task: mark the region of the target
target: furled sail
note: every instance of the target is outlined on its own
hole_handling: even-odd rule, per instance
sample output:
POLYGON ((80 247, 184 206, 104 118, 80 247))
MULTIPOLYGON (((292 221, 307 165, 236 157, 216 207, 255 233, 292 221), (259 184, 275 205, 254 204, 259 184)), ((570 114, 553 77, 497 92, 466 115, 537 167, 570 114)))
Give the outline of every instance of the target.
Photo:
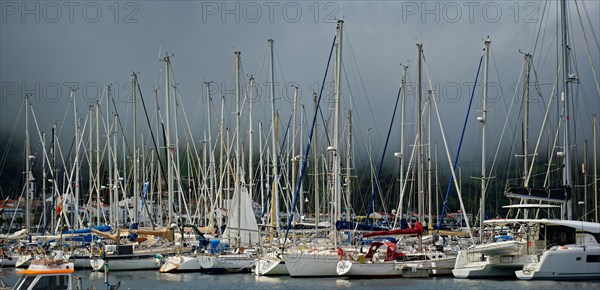
POLYGON ((232 240, 237 238, 238 230, 239 229, 239 246, 245 246, 258 243, 258 227, 252 205, 252 201, 246 188, 242 186, 240 191, 234 193, 229 211, 227 226, 229 229, 225 231, 223 237, 228 238, 232 240))

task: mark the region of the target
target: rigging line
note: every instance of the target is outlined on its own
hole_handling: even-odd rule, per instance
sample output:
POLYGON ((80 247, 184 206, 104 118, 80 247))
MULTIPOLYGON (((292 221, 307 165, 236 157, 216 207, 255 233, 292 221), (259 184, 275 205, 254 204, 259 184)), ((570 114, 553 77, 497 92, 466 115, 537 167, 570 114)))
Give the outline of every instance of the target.
MULTIPOLYGON (((188 130, 184 130, 184 137, 186 138, 186 142, 191 143, 192 143, 192 148, 193 148, 196 159, 199 159, 199 156, 196 144, 193 139, 193 136, 189 123, 185 109, 185 106, 176 106, 176 110, 180 107, 183 114, 183 120, 180 120, 180 122, 185 121, 185 128, 188 130)), ((176 98, 178 98, 180 104, 183 104, 183 102, 180 94, 176 91, 176 98)))
MULTIPOLYGON (((548 23, 550 18, 546 16, 549 15, 551 8, 548 8, 547 12, 545 12, 548 1, 546 1, 544 7, 544 11, 542 14, 542 19, 540 23, 540 28, 542 25, 545 27, 544 28, 543 32, 538 31, 538 33, 541 33, 543 37, 542 36, 541 44, 539 48, 539 52, 541 56, 543 54, 542 49, 543 49, 546 37, 547 32, 546 34, 547 28, 549 27, 548 23), (541 23, 545 21, 545 23, 543 24, 541 23)), ((546 52, 546 56, 543 58, 539 58, 537 59, 538 65, 542 68, 545 63, 552 48, 553 47, 549 46, 546 52), (540 62, 542 62, 541 66, 540 62)), ((532 53, 533 55, 537 55, 537 43, 536 41, 536 46, 534 46, 532 53)), ((556 37, 556 34, 552 34, 552 38, 549 43, 553 43, 554 37, 556 37)))
POLYGON ((285 78, 283 74, 283 69, 282 69, 280 61, 278 55, 278 51, 275 45, 273 45, 273 49, 275 57, 276 58, 279 69, 279 72, 281 76, 283 82, 284 88, 286 84, 285 78))
MULTIPOLYGON (((69 101, 65 111, 65 113, 63 117, 63 119, 61 123, 60 128, 57 133, 60 132, 62 132, 64 125, 66 121, 67 116, 71 106, 71 102, 69 101)), ((72 92, 74 92, 73 89, 72 92)))
POLYGON ((598 38, 591 20, 586 5, 584 0, 582 3, 586 17, 588 21, 593 38, 594 38, 597 49, 600 50, 600 43, 598 40, 598 38))
MULTIPOLYGON (((542 18, 540 19, 539 24, 534 42, 531 48, 531 51, 535 52, 537 47, 538 42, 540 35, 543 35, 542 40, 542 44, 545 37, 545 33, 543 34, 540 33, 543 25, 541 24, 544 22, 546 10, 548 2, 549 1, 545 1, 543 9, 541 14, 540 14, 542 18)), ((544 26, 544 33, 546 29, 546 26, 544 26)))
MULTIPOLYGON (((198 103, 194 111, 195 112, 193 116, 192 123, 193 124, 192 129, 196 129, 196 125, 199 123, 198 118, 199 117, 202 110, 200 110, 200 107, 202 103, 203 105, 203 100, 205 100, 204 94, 205 90, 204 89, 204 85, 207 83, 205 78, 204 81, 202 83, 202 90, 198 99, 198 103)), ((208 88, 209 90, 211 89, 209 88, 208 88)))
MULTIPOLYGON (((356 126, 360 130, 356 130, 359 132, 360 137, 362 137, 364 141, 365 138, 363 130, 361 130, 363 124, 359 114, 355 114, 353 118, 357 118, 357 122, 356 126)), ((351 107, 357 108, 360 106, 356 106, 356 104, 353 97, 352 91, 350 87, 348 87, 349 95, 350 97, 351 107)), ((344 74, 346 81, 346 83, 350 83, 349 79, 348 78, 347 72, 343 63, 342 62, 342 66, 344 74)), ((378 131, 379 126, 375 123, 374 129, 376 129, 377 133, 377 137, 379 137, 379 141, 381 141, 381 136, 379 133, 379 129, 378 131)), ((368 96, 365 95, 365 96, 370 107, 370 105, 368 96)))
MULTIPOLYGON (((510 104, 509 108, 507 108, 506 101, 503 97, 504 96, 502 88, 502 85, 499 80, 500 95, 502 98, 505 111, 506 109, 507 117, 505 121, 505 127, 506 125, 506 121, 511 121, 512 119, 507 116, 509 116, 516 97, 517 89, 519 86, 522 74, 523 74, 524 70, 521 70, 515 91, 515 94, 513 95, 513 99, 510 104)), ((500 146, 502 139, 504 135, 504 127, 501 134, 491 166, 490 172, 492 175, 495 170, 495 166, 500 150, 500 146)), ((500 75, 498 70, 498 66, 495 59, 495 55, 492 48, 490 46, 490 52, 494 66, 497 78, 500 80, 500 75)), ((486 181, 486 188, 490 188, 490 183, 493 180, 489 179, 486 181)), ((513 137, 514 139, 514 134, 513 137)))
MULTIPOLYGON (((557 88, 558 78, 561 68, 559 65, 556 75, 555 84, 552 89, 545 114, 541 125, 540 132, 533 154, 532 160, 530 166, 528 170, 529 176, 527 176, 524 184, 526 188, 527 187, 534 168, 534 164, 536 160, 538 149, 541 142, 542 137, 546 123, 548 119, 548 116, 551 110, 551 106, 555 95, 555 91, 557 88)), ((537 76, 535 73, 535 67, 534 70, 534 75, 537 76)))
MULTIPOLYGON (((327 128, 328 123, 325 119, 321 108, 319 105, 317 109, 319 113, 320 114, 322 123, 325 129, 326 130, 323 130, 328 145, 331 145, 331 141, 327 128)), ((321 91, 322 91, 324 86, 322 86, 321 91)))
MULTIPOLYGON (((369 109, 370 115, 374 124, 377 124, 376 119, 374 115, 373 110, 369 101, 368 100, 370 99, 366 90, 366 89, 362 75, 359 70, 356 58, 348 33, 347 28, 344 32, 346 38, 346 42, 349 46, 352 57, 357 69, 357 73, 361 84, 361 86, 363 89, 364 95, 367 100, 367 104, 369 109)), ((383 140, 380 132, 377 125, 376 127, 375 125, 375 129, 379 138, 379 140, 383 140)), ((343 63, 342 61, 342 65, 343 67, 343 63)))
MULTIPOLYGON (((455 157, 454 163, 453 167, 456 168, 461 149, 464 136, 466 130, 471 109, 475 93, 476 86, 484 56, 482 53, 479 63, 470 99, 462 130, 461 135, 458 146, 457 153, 455 157)), ((439 229, 441 224, 443 220, 442 218, 444 215, 452 185, 453 178, 451 174, 448 184, 444 201, 442 207, 442 211, 439 217, 438 228, 435 234, 439 233, 439 229)), ((467 223, 468 226, 468 220, 467 223)))
MULTIPOLYGON (((374 210, 374 203, 376 188, 380 188, 379 178, 380 178, 383 165, 385 158, 388 145, 394 123, 395 118, 397 111, 398 105, 401 95, 402 89, 402 85, 400 85, 397 95, 393 112, 386 138, 385 143, 379 164, 376 177, 373 184, 372 189, 371 197, 367 214, 368 221, 371 221, 368 217, 374 210)), ((383 204, 383 199, 382 202, 383 204)))
MULTIPOLYGON (((275 150, 278 152, 277 157, 276 155, 277 160, 281 160, 281 155, 282 157, 284 149, 283 146, 285 145, 292 118, 291 114, 290 116, 282 142, 279 145, 275 150)), ((275 180, 274 175, 272 179, 267 177, 267 181, 268 187, 266 188, 271 188, 271 187, 275 182, 277 187, 281 189, 281 183, 279 180, 275 180)), ((265 197, 266 200, 270 200, 272 192, 270 190, 265 197)), ((287 175, 285 174, 281 174, 285 176, 277 176, 280 178, 284 177, 284 182, 289 183, 289 181, 286 177, 287 175)), ((279 191, 285 199, 286 197, 283 190, 279 191)), ((287 206, 287 200, 284 200, 285 202, 286 208, 287 206)), ((281 166, 282 164, 279 165, 284 168, 281 169, 284 170, 285 166, 281 166)), ((273 128, 272 125, 271 128, 273 128)))
MULTIPOLYGON (((33 120, 37 130, 40 140, 42 140, 39 127, 37 120, 37 118, 34 112, 32 106, 31 109, 33 120)), ((43 154, 44 158, 48 165, 49 169, 53 169, 53 167, 48 156, 48 154, 43 154)), ((54 175, 54 170, 49 170, 50 176, 50 178, 56 181, 56 179, 54 175)), ((55 190, 56 193, 60 195, 59 191, 58 190, 58 186, 53 186, 55 190)), ((64 165, 64 158, 63 160, 63 167, 64 165)), ((62 150, 61 152, 61 157, 62 155, 62 150)))
MULTIPOLYGON (((439 111, 437 104, 437 102, 429 102, 433 104, 438 122, 438 124, 443 142, 446 155, 449 163, 451 163, 451 158, 444 127, 439 111)), ((471 242, 474 242, 473 237, 473 233, 469 224, 469 220, 467 216, 462 197, 461 189, 456 182, 454 184, 457 191, 460 207, 463 213, 463 217, 466 222, 467 230, 471 239, 471 242)), ((434 92, 431 78, 429 72, 427 63, 424 58, 425 70, 431 93, 431 97, 435 100, 435 96, 434 92)), ((455 171, 454 167, 451 167, 451 172, 455 181, 455 171)), ((439 226, 438 229, 439 232, 439 226)))
MULTIPOLYGON (((150 121, 145 103, 141 89, 141 88, 138 82, 137 84, 137 88, 140 95, 140 97, 148 126, 155 151, 156 151, 157 155, 159 154, 159 148, 157 144, 155 136, 150 121)), ((166 178, 167 179, 164 168, 161 158, 157 158, 162 174, 163 180, 164 178, 165 183, 167 182, 166 178)))
MULTIPOLYGON (((121 118, 119 118, 119 115, 114 98, 111 98, 111 101, 115 110, 115 114, 117 117, 117 122, 121 131, 123 135, 123 137, 125 136, 125 132, 126 132, 123 127, 121 120, 121 118)), ((129 156, 130 154, 130 152, 129 143, 127 142, 127 138, 123 138, 124 142, 125 142, 126 152, 129 156)))
POLYGON ((587 37, 581 17, 579 9, 579 6, 577 5, 577 1, 575 1, 576 9, 578 14, 583 36, 585 41, 587 52, 592 71, 598 94, 599 96, 600 94, 600 86, 592 58, 589 46, 588 38, 587 37))
MULTIPOLYGON (((292 209, 290 212, 285 233, 285 235, 283 247, 285 248, 285 245, 288 239, 289 231, 293 218, 296 205, 303 178, 305 174, 307 165, 308 158, 304 158, 302 164, 296 187, 292 204, 292 209)), ((334 37, 332 43, 329 55, 324 77, 323 76, 322 84, 317 102, 317 109, 319 109, 323 91, 324 86, 327 76, 333 52, 335 47, 336 37, 334 37)), ((309 156, 311 146, 317 117, 316 112, 313 117, 311 128, 304 156, 309 156)))
POLYGON ((2 156, 0 159, 0 175, 2 175, 8 155, 10 146, 13 140, 16 133, 16 128, 19 123, 18 121, 23 110, 23 104, 26 102, 22 101, 18 111, 17 114, 15 121, 13 124, 9 138, 6 143, 2 156))

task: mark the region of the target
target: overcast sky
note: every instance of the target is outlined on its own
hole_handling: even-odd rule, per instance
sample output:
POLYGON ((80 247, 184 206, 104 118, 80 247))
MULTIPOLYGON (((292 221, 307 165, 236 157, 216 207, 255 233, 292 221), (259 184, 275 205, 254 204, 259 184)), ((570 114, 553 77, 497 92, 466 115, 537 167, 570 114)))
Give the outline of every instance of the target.
MULTIPOLYGON (((195 133, 195 139, 200 140, 206 123, 203 82, 214 81, 213 95, 226 94, 229 112, 233 110, 234 51, 240 50, 245 82, 251 74, 259 81, 261 94, 256 106, 256 119, 270 124, 270 110, 265 84, 268 75, 267 38, 275 39, 278 108, 284 116, 290 116, 292 84, 300 86, 300 103, 306 105, 307 117, 312 117, 312 93, 323 78, 337 19, 344 19, 344 108, 353 107, 357 142, 365 146, 369 127, 374 147, 380 147, 387 131, 402 73, 401 63, 408 66, 409 82, 416 79, 416 43, 422 42, 427 65, 452 152, 456 149, 472 86, 486 36, 491 38, 490 81, 496 84, 490 91, 489 116, 491 153, 495 150, 523 65, 523 55, 518 51, 533 53, 535 70, 541 84, 542 97, 534 100, 531 139, 536 138, 557 68, 556 54, 557 1, 425 1, 269 1, 133 1, 129 2, 97 1, 2 1, 0 31, 1 131, 10 131, 15 121, 23 123, 23 113, 16 119, 24 94, 32 94, 32 103, 42 130, 49 131, 52 123, 65 124, 61 135, 73 138, 72 111, 67 111, 70 84, 78 84, 76 94, 81 119, 85 119, 87 105, 100 99, 104 85, 113 84, 121 116, 128 127, 131 116, 129 104, 125 102, 132 71, 139 73, 139 81, 148 105, 153 106, 153 89, 158 88, 162 107, 164 92, 163 64, 159 60, 165 53, 174 54, 172 62, 178 90, 195 133)), ((597 73, 600 67, 598 44, 600 5, 597 1, 578 2, 589 45, 584 41, 574 2, 570 2, 570 28, 573 32, 572 46, 575 51, 579 79, 578 140, 591 139, 591 114, 600 111, 599 96, 593 78, 587 46, 597 73)), ((479 128, 475 119, 481 106, 481 89, 477 88, 466 139, 471 149, 478 148, 479 128)), ((414 100, 407 102, 407 142, 414 140, 414 100)), ((396 125, 388 154, 398 150, 400 128, 396 125)), ((513 110, 511 134, 518 123, 520 102, 513 110)), ((138 124, 143 132, 147 127, 140 116, 138 124)), ((408 97, 414 99, 414 88, 408 97)), ((433 137, 442 142, 437 132, 433 137)), ((471 150, 467 156, 478 154, 471 150)))

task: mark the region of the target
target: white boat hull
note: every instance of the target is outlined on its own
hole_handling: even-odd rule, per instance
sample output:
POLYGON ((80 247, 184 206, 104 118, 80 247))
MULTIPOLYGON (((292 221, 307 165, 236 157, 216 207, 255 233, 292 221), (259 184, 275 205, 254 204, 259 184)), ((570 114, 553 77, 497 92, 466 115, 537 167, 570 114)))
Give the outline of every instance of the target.
POLYGON ((116 271, 139 270, 158 270, 161 264, 160 259, 152 256, 142 257, 129 257, 109 258, 105 260, 98 258, 94 258, 89 261, 93 269, 97 271, 105 271, 104 263, 108 263, 108 271, 116 271))
POLYGON ((284 255, 284 260, 291 277, 337 277, 337 264, 340 260, 340 257, 338 256, 336 251, 316 251, 311 253, 290 253, 284 255))
POLYGON ((402 271, 400 267, 396 267, 396 262, 364 263, 353 262, 345 260, 346 261, 339 261, 337 265, 336 271, 339 276, 352 277, 391 277, 402 276, 402 271))
POLYGON ((526 264, 522 269, 515 272, 518 279, 525 280, 577 280, 600 279, 600 246, 590 246, 586 247, 572 246, 555 246, 542 254, 538 262, 526 264))
POLYGON ((20 268, 26 268, 30 265, 32 260, 33 260, 33 256, 29 255, 20 255, 17 259, 15 263, 15 267, 20 268))
POLYGON ((208 256, 204 255, 190 256, 186 256, 179 255, 167 258, 166 262, 161 266, 159 270, 161 273, 180 272, 196 272, 205 270, 202 265, 207 265, 208 261, 208 256))
POLYGON ((91 258, 89 257, 76 256, 76 257, 71 256, 71 258, 74 262, 74 265, 75 269, 92 269, 91 263, 90 262, 91 258))
POLYGON ((469 252, 468 250, 459 251, 452 273, 455 278, 468 279, 497 278, 515 278, 515 271, 522 269, 525 264, 532 259, 532 255, 513 254, 515 255, 503 255, 485 256, 480 252, 469 252))
POLYGON ((282 259, 275 259, 277 258, 270 259, 261 258, 257 259, 256 258, 255 273, 258 276, 274 276, 289 275, 289 272, 285 263, 282 259))
POLYGON ((202 260, 201 263, 202 268, 210 272, 218 272, 222 271, 237 272, 250 272, 254 266, 255 262, 255 258, 250 255, 244 254, 226 254, 224 255, 206 256, 207 258, 202 260))
POLYGON ((16 264, 19 257, 18 255, 11 255, 13 256, 4 257, 0 258, 0 267, 15 267, 16 264))

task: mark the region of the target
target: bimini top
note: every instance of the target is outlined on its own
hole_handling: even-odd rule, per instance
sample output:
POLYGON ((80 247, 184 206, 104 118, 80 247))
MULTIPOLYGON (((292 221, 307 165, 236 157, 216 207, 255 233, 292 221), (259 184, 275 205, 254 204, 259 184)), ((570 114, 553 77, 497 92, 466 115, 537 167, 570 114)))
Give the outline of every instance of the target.
POLYGON ((18 271, 17 274, 24 275, 38 275, 59 274, 70 274, 74 272, 74 271, 73 267, 69 269, 29 269, 18 271))
POLYGON ((541 224, 556 225, 565 226, 577 229, 582 231, 594 233, 600 233, 600 223, 587 222, 583 221, 569 220, 547 219, 494 219, 490 220, 485 220, 484 223, 493 225, 498 224, 502 225, 512 223, 530 223, 541 224))
POLYGON ((557 205, 543 204, 513 204, 515 205, 510 205, 502 206, 502 208, 519 208, 517 209, 524 208, 559 208, 561 207, 557 205))

